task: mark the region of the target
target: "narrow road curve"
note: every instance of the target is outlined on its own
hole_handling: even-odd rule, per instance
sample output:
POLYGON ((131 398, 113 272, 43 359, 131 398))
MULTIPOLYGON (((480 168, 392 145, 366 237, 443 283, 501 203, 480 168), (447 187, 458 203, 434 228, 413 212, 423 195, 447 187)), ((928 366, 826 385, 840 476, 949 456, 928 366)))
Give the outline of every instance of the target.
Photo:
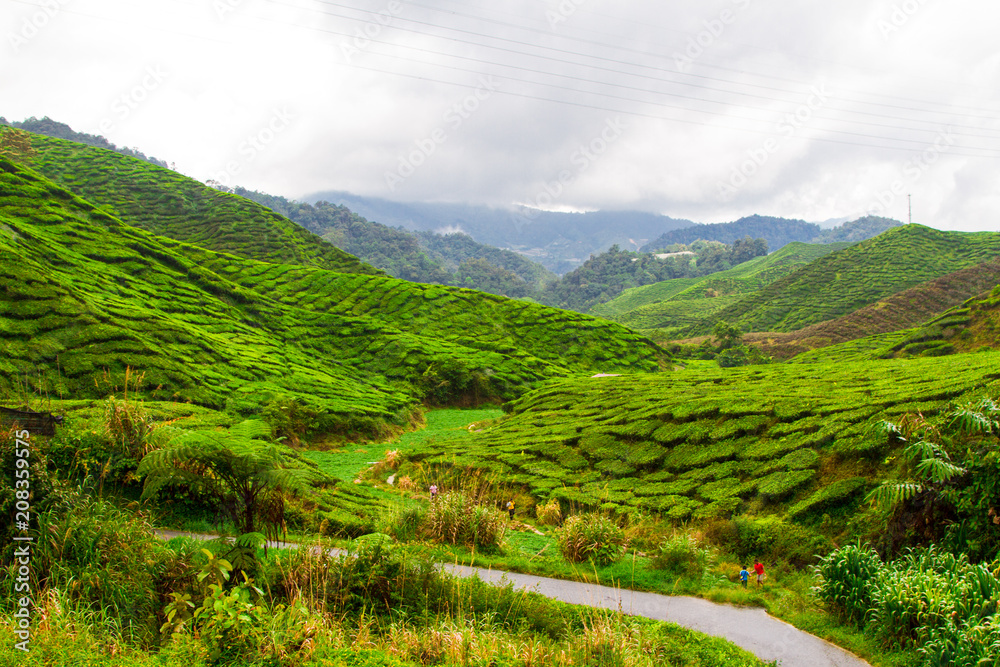
MULTIPOLYGON (((626 614, 675 623, 681 626, 725 639, 747 650, 765 661, 776 661, 780 667, 871 667, 867 662, 843 649, 768 615, 763 609, 720 604, 689 596, 670 596, 537 576, 451 564, 440 564, 442 571, 465 577, 477 576, 485 582, 497 585, 511 583, 515 588, 528 590, 563 602, 605 609, 618 610, 626 614)), ((161 530, 156 534, 165 540, 179 536, 208 540, 218 536, 161 530)), ((272 542, 268 545, 277 548, 295 548, 295 544, 272 542)), ((334 549, 330 553, 343 554, 344 550, 334 549)))

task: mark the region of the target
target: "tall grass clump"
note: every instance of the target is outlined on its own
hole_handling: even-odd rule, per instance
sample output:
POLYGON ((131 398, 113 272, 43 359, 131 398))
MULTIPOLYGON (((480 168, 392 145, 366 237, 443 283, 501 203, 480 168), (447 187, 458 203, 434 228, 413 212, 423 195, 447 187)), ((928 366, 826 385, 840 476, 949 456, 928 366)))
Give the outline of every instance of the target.
POLYGON ((987 565, 970 563, 964 555, 956 555, 931 547, 925 550, 911 551, 895 561, 884 563, 870 547, 852 545, 838 550, 823 558, 816 570, 821 580, 815 590, 821 600, 858 626, 863 626, 888 646, 914 647, 923 657, 922 665, 1000 665, 1000 632, 997 628, 1000 581, 987 565))
POLYGON ((558 499, 552 498, 545 504, 536 506, 535 512, 539 524, 557 526, 562 522, 563 517, 561 507, 558 499))
POLYGON ((185 578, 185 569, 174 552, 154 535, 152 523, 147 515, 120 508, 105 500, 76 495, 38 515, 39 539, 33 552, 32 569, 37 580, 35 591, 60 590, 65 604, 95 619, 100 626, 119 638, 144 644, 156 637, 157 615, 161 608, 161 594, 172 587, 174 581, 185 578))
POLYGON ((579 563, 590 561, 599 566, 609 565, 618 561, 622 556, 627 545, 627 539, 624 531, 616 521, 604 515, 594 513, 592 514, 577 514, 568 518, 561 529, 557 530, 557 540, 561 553, 569 562, 579 563))
POLYGON ((502 546, 508 524, 508 518, 503 512, 491 505, 477 504, 463 492, 449 492, 439 496, 428 508, 421 524, 420 534, 435 541, 476 547, 485 551, 498 551, 502 546))

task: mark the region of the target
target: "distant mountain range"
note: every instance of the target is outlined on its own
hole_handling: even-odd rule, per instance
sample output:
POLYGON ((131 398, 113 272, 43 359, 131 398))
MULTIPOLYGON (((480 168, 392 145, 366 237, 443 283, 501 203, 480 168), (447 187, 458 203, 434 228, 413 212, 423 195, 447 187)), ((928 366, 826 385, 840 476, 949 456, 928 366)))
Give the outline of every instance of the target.
POLYGON ((497 208, 465 204, 433 203, 403 203, 330 190, 305 197, 306 202, 326 201, 346 206, 365 218, 415 231, 462 231, 478 242, 516 251, 541 264, 554 273, 563 274, 579 266, 593 254, 599 254, 614 245, 633 251, 667 231, 693 226, 693 221, 636 211, 602 211, 583 213, 547 212, 524 208, 497 208))
POLYGON ((702 224, 657 214, 635 211, 602 211, 583 213, 546 212, 523 208, 496 208, 463 204, 435 203, 405 203, 335 191, 327 191, 305 197, 305 201, 326 201, 345 206, 370 220, 415 231, 451 232, 462 231, 480 243, 513 250, 541 264, 554 273, 562 275, 580 266, 591 257, 616 246, 623 250, 656 251, 675 244, 690 244, 697 240, 717 241, 729 244, 746 237, 763 238, 772 252, 791 242, 824 243, 861 241, 902 223, 891 219, 871 217, 829 228, 831 220, 820 224, 771 216, 751 215, 729 223, 702 224))

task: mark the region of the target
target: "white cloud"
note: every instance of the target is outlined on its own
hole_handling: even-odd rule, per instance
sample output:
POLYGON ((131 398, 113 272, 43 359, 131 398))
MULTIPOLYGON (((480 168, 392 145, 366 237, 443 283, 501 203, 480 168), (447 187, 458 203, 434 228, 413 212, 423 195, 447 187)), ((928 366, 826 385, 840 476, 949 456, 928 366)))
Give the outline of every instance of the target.
MULTIPOLYGON (((893 0, 781 4, 744 0, 615 3, 610 0, 574 1, 568 13, 554 0, 522 0, 499 5, 481 0, 359 0, 355 7, 312 0, 130 3, 123 0, 27 0, 10 3, 0 22, 5 65, 0 75, 0 112, 10 120, 46 115, 88 132, 110 119, 108 139, 176 163, 182 172, 204 181, 236 161, 235 183, 290 197, 328 189, 413 200, 464 201, 497 205, 531 201, 566 172, 570 174, 548 209, 638 208, 705 221, 729 220, 754 212, 818 220, 861 213, 896 187, 914 195, 914 220, 947 229, 996 229, 1000 126, 996 85, 1000 59, 993 34, 1000 6, 985 0, 893 0), (388 190, 385 175, 438 129, 447 136, 395 190, 388 190), (618 115, 628 122, 627 129, 583 168, 578 154, 618 115), (949 126, 957 138, 917 175, 908 166, 949 126), (464 109, 460 124, 447 114, 475 94, 484 75, 498 82, 497 92, 464 109), (142 85, 151 67, 166 73, 161 82, 121 108, 121 98, 142 85), (286 127, 267 135, 277 109, 294 115, 286 127), (746 181, 725 195, 719 188, 741 171, 746 181), (695 43, 694 56, 679 72, 676 56, 695 43), (46 6, 53 8, 27 39, 23 34, 46 6), (809 106, 817 86, 829 91, 828 100, 809 106), (801 122, 787 132, 787 117, 799 111, 801 122)), ((905 192, 886 204, 884 213, 905 220, 905 192)))

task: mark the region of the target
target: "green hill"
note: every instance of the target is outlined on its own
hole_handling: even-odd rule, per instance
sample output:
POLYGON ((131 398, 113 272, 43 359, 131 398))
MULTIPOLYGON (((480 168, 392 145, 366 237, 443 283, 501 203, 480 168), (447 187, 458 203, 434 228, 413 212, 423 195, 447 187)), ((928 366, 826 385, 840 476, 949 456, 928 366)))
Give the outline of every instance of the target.
POLYGON ((1000 253, 1000 234, 985 232, 978 233, 944 232, 918 225, 909 225, 892 229, 876 237, 821 257, 733 304, 714 312, 702 321, 684 326, 677 333, 677 338, 709 334, 715 322, 721 320, 738 324, 746 330, 786 332, 840 317, 901 291, 988 260, 1000 253))
POLYGON ((269 262, 305 265, 346 272, 376 274, 380 272, 269 209, 236 195, 220 192, 168 169, 109 150, 35 134, 31 134, 32 145, 37 155, 27 164, 46 177, 93 203, 123 222, 169 238, 194 244, 208 249, 269 262))
POLYGON ((848 243, 808 244, 793 242, 766 256, 758 257, 725 271, 698 278, 674 279, 628 290, 614 300, 591 308, 591 314, 609 318, 636 329, 662 328, 667 336, 684 326, 689 326, 702 321, 718 310, 736 303, 744 295, 752 294, 810 262, 831 252, 849 247, 848 243))
POLYGON ((993 285, 992 289, 947 310, 915 327, 898 329, 855 339, 802 353, 790 360, 796 363, 811 363, 853 361, 863 361, 877 359, 951 355, 956 353, 979 352, 997 348, 1000 344, 997 333, 1000 328, 1000 283, 1000 260, 994 260, 975 268, 981 271, 993 270, 986 274, 982 282, 993 285))
POLYGON ((915 337, 917 342, 950 340, 957 332, 962 334, 961 340, 949 347, 922 345, 921 354, 928 354, 933 346, 937 354, 944 354, 950 350, 971 351, 984 344, 994 347, 997 339, 964 333, 965 326, 957 328, 952 325, 942 328, 937 324, 943 320, 939 315, 966 302, 973 295, 980 295, 1000 283, 1000 259, 992 259, 967 269, 963 269, 892 295, 844 316, 786 333, 767 332, 746 335, 746 341, 762 347, 766 354, 781 359, 793 358, 797 361, 815 360, 820 358, 841 359, 851 356, 851 349, 857 350, 857 360, 874 356, 891 356, 889 349, 882 350, 887 341, 915 337), (814 349, 837 345, 838 349, 820 353, 814 349), (838 345, 855 340, 853 345, 838 345))
POLYGON ((127 366, 144 374, 153 399, 186 401, 251 414, 276 397, 294 397, 325 415, 324 430, 372 429, 377 422, 398 421, 418 402, 471 402, 512 398, 540 380, 553 376, 621 369, 657 371, 665 354, 651 342, 617 325, 585 316, 461 289, 421 285, 377 275, 349 274, 315 267, 268 263, 218 253, 134 228, 36 173, 0 158, 0 279, 5 297, 0 304, 0 382, 8 391, 21 382, 54 396, 83 397, 102 394, 94 383, 107 372, 120 374, 127 366))
POLYGON ((577 378, 555 382, 512 403, 510 414, 472 438, 459 441, 440 440, 411 455, 412 461, 425 467, 485 469, 504 481, 524 485, 537 499, 558 498, 570 506, 629 512, 660 512, 675 520, 728 517, 735 512, 779 513, 809 524, 829 515, 822 530, 833 536, 844 529, 861 496, 883 479, 893 462, 886 458, 888 442, 869 434, 874 422, 916 411, 928 417, 947 409, 950 402, 997 391, 999 352, 938 358, 821 365, 775 365, 731 369, 705 368, 660 376, 634 375, 600 378, 577 378))

